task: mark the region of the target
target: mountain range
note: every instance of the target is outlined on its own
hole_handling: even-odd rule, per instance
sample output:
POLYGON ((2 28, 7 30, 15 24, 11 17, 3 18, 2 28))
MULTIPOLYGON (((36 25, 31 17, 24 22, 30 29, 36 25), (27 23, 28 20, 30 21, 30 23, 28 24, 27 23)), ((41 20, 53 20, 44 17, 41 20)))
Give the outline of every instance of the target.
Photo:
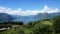
POLYGON ((10 15, 6 13, 0 13, 0 22, 5 21, 21 21, 25 23, 35 21, 45 19, 50 18, 48 19, 55 17, 56 16, 60 16, 60 12, 56 12, 58 13, 39 13, 36 15, 25 16, 15 15, 10 15))
POLYGON ((6 13, 0 13, 0 22, 5 22, 13 20, 12 19, 11 15, 10 15, 6 13))
POLYGON ((48 19, 52 18, 56 16, 60 16, 60 12, 56 13, 39 13, 36 15, 25 16, 15 15, 11 16, 14 17, 14 21, 18 21, 27 22, 35 21, 39 20, 48 19))

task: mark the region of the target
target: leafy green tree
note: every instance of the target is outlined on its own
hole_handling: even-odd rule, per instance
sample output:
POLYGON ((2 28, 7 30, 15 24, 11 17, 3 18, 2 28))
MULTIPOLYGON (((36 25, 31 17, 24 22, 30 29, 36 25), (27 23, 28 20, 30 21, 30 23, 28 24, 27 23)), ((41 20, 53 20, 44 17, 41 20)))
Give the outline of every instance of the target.
POLYGON ((54 32, 56 33, 60 33, 60 16, 56 16, 58 17, 53 18, 53 22, 54 32))
POLYGON ((34 30, 33 34, 52 34, 52 28, 50 26, 46 25, 40 25, 42 26, 37 26, 34 30))
POLYGON ((10 22, 10 24, 21 25, 23 25, 23 22, 12 21, 14 22, 10 22))

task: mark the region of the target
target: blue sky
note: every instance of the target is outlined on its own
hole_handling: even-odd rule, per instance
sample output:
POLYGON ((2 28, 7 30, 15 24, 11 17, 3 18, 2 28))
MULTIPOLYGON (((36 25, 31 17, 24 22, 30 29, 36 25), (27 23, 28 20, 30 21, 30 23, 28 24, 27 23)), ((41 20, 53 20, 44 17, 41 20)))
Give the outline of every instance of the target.
POLYGON ((39 10, 43 9, 44 5, 46 5, 51 8, 56 8, 60 9, 60 0, 0 0, 0 6, 6 7, 14 9, 22 8, 20 9, 25 10, 39 10))

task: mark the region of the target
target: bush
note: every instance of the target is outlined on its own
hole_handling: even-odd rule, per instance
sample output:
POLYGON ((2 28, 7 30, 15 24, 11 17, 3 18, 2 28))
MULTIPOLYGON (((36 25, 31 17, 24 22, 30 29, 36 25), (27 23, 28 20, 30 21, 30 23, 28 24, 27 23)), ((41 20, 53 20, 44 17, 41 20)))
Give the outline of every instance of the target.
POLYGON ((33 34, 52 34, 53 29, 52 31, 52 29, 53 28, 47 25, 41 25, 43 26, 38 26, 35 28, 34 29, 33 34))
POLYGON ((56 33, 60 33, 60 16, 53 18, 53 22, 54 32, 56 33))

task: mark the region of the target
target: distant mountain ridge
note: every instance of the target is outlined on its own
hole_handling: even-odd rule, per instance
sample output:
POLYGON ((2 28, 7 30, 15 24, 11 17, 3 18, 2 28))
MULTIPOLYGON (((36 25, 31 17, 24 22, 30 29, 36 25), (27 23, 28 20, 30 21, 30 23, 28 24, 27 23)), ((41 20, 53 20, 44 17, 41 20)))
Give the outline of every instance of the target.
POLYGON ((12 19, 12 18, 9 14, 5 13, 0 13, 0 22, 4 22, 5 20, 5 22, 13 20, 12 19))
POLYGON ((55 17, 56 16, 60 16, 60 12, 56 13, 39 13, 36 15, 24 16, 17 15, 13 16, 15 15, 11 16, 14 18, 13 21, 17 21, 28 22, 40 20, 50 18, 48 19, 55 17))
POLYGON ((0 21, 21 21, 25 23, 35 21, 45 19, 50 18, 48 19, 55 17, 56 16, 60 16, 60 12, 56 13, 39 13, 36 15, 25 16, 15 15, 10 15, 6 13, 0 13, 0 21))

